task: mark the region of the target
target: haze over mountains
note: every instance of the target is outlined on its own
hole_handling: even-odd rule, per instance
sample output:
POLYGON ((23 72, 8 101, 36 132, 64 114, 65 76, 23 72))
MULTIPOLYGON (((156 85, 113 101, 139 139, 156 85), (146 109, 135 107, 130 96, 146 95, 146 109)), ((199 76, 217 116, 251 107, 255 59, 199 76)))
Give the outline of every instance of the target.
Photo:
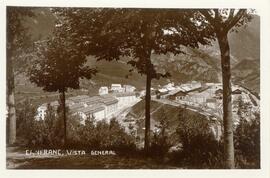
MULTIPOLYGON (((158 66, 159 70, 168 71, 172 74, 172 77, 167 79, 163 79, 158 82, 154 80, 153 85, 163 84, 172 81, 176 83, 184 83, 193 80, 208 82, 221 82, 221 74, 219 50, 218 44, 214 41, 211 46, 202 46, 198 49, 185 48, 186 55, 182 54, 175 56, 170 54, 164 55, 152 55, 152 62, 158 66)), ((260 81, 260 17, 254 14, 252 21, 245 26, 238 29, 238 33, 230 33, 229 38, 232 62, 232 74, 233 82, 242 85, 255 92, 259 93, 260 81)), ((125 65, 126 59, 122 59, 117 62, 105 62, 107 61, 96 62, 93 57, 89 57, 88 64, 92 66, 96 66, 99 70, 99 73, 89 81, 83 81, 82 87, 86 88, 90 85, 108 85, 111 83, 128 83, 134 85, 138 88, 141 88, 145 86, 145 77, 140 75, 135 72, 128 78, 125 77, 129 73, 128 70, 132 67, 125 65)), ((35 40, 47 38, 52 32, 54 25, 55 18, 48 9, 40 9, 36 11, 37 17, 28 20, 26 25, 28 26, 33 39, 35 40)))

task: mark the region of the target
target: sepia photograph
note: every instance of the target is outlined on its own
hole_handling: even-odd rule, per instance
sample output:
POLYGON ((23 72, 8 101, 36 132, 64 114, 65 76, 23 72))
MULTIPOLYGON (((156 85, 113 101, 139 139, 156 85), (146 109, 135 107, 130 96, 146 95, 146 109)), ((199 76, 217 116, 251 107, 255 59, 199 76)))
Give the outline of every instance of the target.
POLYGON ((109 170, 114 169, 171 169, 256 169, 261 169, 260 56, 260 25, 261 15, 257 9, 247 8, 165 8, 91 7, 62 7, 6 6, 6 126, 6 170, 21 169, 104 169, 109 170))

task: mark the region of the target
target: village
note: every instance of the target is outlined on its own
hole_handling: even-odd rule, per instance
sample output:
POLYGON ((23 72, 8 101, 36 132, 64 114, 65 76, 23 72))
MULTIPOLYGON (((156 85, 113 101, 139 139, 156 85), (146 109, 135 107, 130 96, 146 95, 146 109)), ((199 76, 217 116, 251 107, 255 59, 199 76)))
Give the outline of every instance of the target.
MULTIPOLYGON (((80 95, 67 98, 66 103, 69 112, 73 115, 79 116, 80 122, 81 124, 85 124, 85 120, 89 117, 94 118, 94 121, 99 121, 104 120, 109 123, 112 118, 115 118, 124 128, 127 133, 132 134, 132 133, 137 137, 137 131, 145 128, 139 128, 136 118, 130 117, 129 113, 132 107, 145 98, 145 90, 138 91, 135 87, 130 85, 112 84, 109 86, 102 86, 99 88, 98 95, 92 96, 84 95, 80 95)), ((151 88, 151 100, 157 102, 177 107, 183 106, 191 111, 200 113, 213 121, 221 121, 223 112, 222 107, 222 83, 203 83, 195 81, 190 81, 192 82, 176 85, 172 82, 171 82, 163 86, 159 86, 158 88, 151 88)), ((249 106, 248 111, 242 113, 249 118, 255 118, 254 112, 255 113, 259 111, 259 99, 248 91, 247 89, 237 85, 233 85, 232 89, 233 110, 234 124, 237 125, 239 121, 238 103, 240 99, 249 106)), ((58 101, 54 101, 49 103, 44 103, 37 108, 37 113, 36 120, 44 120, 46 117, 46 113, 48 104, 56 110, 59 105, 58 101)), ((221 127, 220 125, 214 129, 213 127, 213 133, 218 140, 222 134, 221 127)), ((152 123, 151 130, 158 133, 158 129, 155 124, 152 123)), ((150 121, 155 123, 153 117, 150 121)))
MULTIPOLYGON (((86 117, 93 117, 97 121, 104 119, 108 121, 112 118, 117 116, 120 111, 135 104, 141 100, 139 96, 135 93, 135 87, 128 85, 112 84, 109 91, 109 88, 105 86, 100 87, 99 92, 98 90, 99 95, 93 96, 84 95, 80 95, 72 97, 70 97, 66 100, 66 104, 70 113, 74 115, 78 115, 81 120, 81 124, 84 124, 86 117)), ((37 113, 36 120, 44 120, 46 115, 47 107, 48 109, 48 103, 55 111, 59 105, 59 101, 54 101, 52 102, 43 104, 37 108, 37 113)))

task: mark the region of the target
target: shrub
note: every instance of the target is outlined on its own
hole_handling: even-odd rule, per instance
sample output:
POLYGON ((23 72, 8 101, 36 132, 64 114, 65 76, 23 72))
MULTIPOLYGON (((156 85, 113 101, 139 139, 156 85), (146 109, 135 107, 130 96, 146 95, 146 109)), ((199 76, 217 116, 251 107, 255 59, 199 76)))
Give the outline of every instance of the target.
POLYGON ((256 114, 256 118, 254 119, 247 119, 243 117, 240 118, 239 124, 236 129, 235 132, 234 137, 236 160, 237 167, 242 168, 260 168, 260 118, 259 114, 256 114))
POLYGON ((126 133, 124 129, 115 118, 111 119, 109 123, 105 120, 98 121, 96 122, 94 118, 90 117, 85 120, 85 124, 83 125, 78 122, 79 119, 74 116, 68 121, 68 134, 69 146, 76 147, 92 149, 111 149, 122 152, 130 152, 136 148, 135 143, 135 138, 132 136, 126 133))
POLYGON ((28 146, 35 147, 44 147, 42 146, 50 147, 61 146, 62 139, 61 139, 63 134, 62 131, 62 124, 63 126, 61 119, 57 117, 56 113, 50 105, 47 106, 47 110, 46 112, 45 119, 43 120, 36 120, 35 117, 36 114, 35 109, 31 104, 25 102, 25 106, 20 112, 18 120, 19 119, 21 120, 18 127, 18 132, 19 136, 23 138, 26 142, 27 147, 28 146))
MULTIPOLYGON (((80 123, 81 119, 75 115, 71 115, 68 111, 67 116, 68 116, 67 123, 67 143, 64 147, 75 148, 100 149, 112 149, 116 151, 127 152, 132 152, 132 150, 136 149, 134 137, 126 133, 124 129, 115 118, 111 119, 109 123, 104 120, 96 122, 94 118, 87 118, 84 125, 80 123)), ((45 119, 39 121, 35 120, 36 110, 30 103, 28 100, 19 111, 18 109, 18 135, 24 139, 26 146, 33 147, 59 148, 64 146, 63 143, 63 120, 61 117, 61 112, 60 114, 50 106, 48 104, 45 119)))
POLYGON ((158 120, 160 121, 158 125, 156 125, 157 131, 153 133, 153 136, 151 144, 150 149, 151 156, 161 159, 163 161, 165 156, 172 145, 168 131, 169 131, 169 121, 167 117, 166 116, 164 109, 161 109, 161 118, 158 120))
POLYGON ((223 152, 222 144, 216 140, 211 132, 210 127, 211 126, 208 120, 203 116, 196 113, 185 112, 185 115, 182 108, 181 108, 178 115, 179 123, 176 132, 179 137, 182 148, 181 150, 176 152, 171 155, 173 155, 172 160, 177 163, 190 168, 222 168, 223 152))
POLYGON ((19 138, 21 137, 26 138, 30 137, 31 133, 32 126, 34 121, 34 118, 36 114, 36 111, 34 107, 27 98, 24 102, 20 103, 17 104, 16 109, 16 116, 17 114, 16 120, 17 118, 16 123, 17 137, 19 138))

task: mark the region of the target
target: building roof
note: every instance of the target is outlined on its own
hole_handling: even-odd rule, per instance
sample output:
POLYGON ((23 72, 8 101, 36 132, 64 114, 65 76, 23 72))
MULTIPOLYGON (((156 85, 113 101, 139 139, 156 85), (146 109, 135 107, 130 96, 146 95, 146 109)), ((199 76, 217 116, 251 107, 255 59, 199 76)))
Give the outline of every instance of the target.
POLYGON ((54 101, 49 103, 50 105, 50 106, 54 107, 55 106, 59 106, 59 105, 58 101, 54 101))
POLYGON ((45 103, 43 104, 38 107, 38 109, 42 109, 46 110, 47 108, 47 103, 45 103))
POLYGON ((114 104, 118 102, 118 100, 110 94, 104 94, 106 95, 98 96, 94 96, 89 98, 83 101, 88 105, 92 105, 101 104, 109 105, 114 104))
POLYGON ((239 89, 235 89, 235 91, 234 89, 232 93, 235 94, 241 94, 243 92, 239 89))
POLYGON ((101 96, 98 97, 105 98, 114 98, 114 96, 112 96, 112 93, 107 93, 109 94, 105 94, 101 96))
POLYGON ((121 84, 111 84, 111 87, 121 87, 121 84))
POLYGON ((67 107, 69 108, 71 112, 74 112, 78 110, 79 109, 84 107, 84 104, 80 103, 76 103, 67 107))
POLYGON ((131 85, 123 85, 123 87, 126 87, 135 88, 137 88, 131 85))
POLYGON ((179 87, 183 90, 181 91, 189 92, 197 90, 201 88, 202 87, 200 82, 195 82, 197 83, 193 83, 183 84, 179 87))
POLYGON ((168 90, 164 88, 160 89, 157 90, 161 93, 169 92, 168 91, 168 90))
POLYGON ((101 111, 105 109, 103 106, 99 105, 93 105, 95 106, 90 106, 78 109, 78 112, 81 112, 85 114, 91 114, 101 111))
POLYGON ((170 91, 175 90, 177 88, 170 86, 165 86, 167 87, 163 87, 170 91))
POLYGON ((179 93, 182 93, 186 94, 186 92, 184 91, 181 90, 183 89, 176 89, 172 91, 170 91, 169 95, 175 95, 179 93))
POLYGON ((213 98, 210 98, 206 99, 206 102, 209 103, 215 103, 216 101, 217 100, 213 98))
POLYGON ((108 87, 106 86, 102 86, 101 88, 100 86, 100 91, 101 89, 104 90, 102 89, 108 90, 108 87))
POLYGON ((78 103, 85 103, 88 105, 97 105, 104 104, 108 106, 109 105, 117 103, 119 101, 114 97, 121 97, 122 95, 127 96, 131 96, 136 94, 133 92, 130 92, 126 93, 114 93, 113 95, 111 94, 107 94, 100 96, 94 96, 90 97, 86 95, 81 95, 73 97, 70 97, 69 99, 71 103, 74 102, 77 104, 75 105, 69 104, 70 108, 77 108, 77 106, 83 106, 83 104, 82 105, 78 105, 78 103))
POLYGON ((171 86, 169 87, 174 86, 174 82, 170 82, 172 83, 169 83, 163 86, 166 87, 171 86))
POLYGON ((214 92, 217 93, 221 92, 222 94, 223 90, 224 89, 218 89, 214 92))
POLYGON ((100 103, 102 99, 100 96, 91 96, 93 97, 89 97, 89 98, 82 101, 83 102, 84 102, 88 105, 92 105, 100 103))
POLYGON ((125 92, 121 93, 112 93, 113 96, 118 97, 124 97, 131 96, 135 96, 135 92, 125 92))
POLYGON ((189 86, 185 85, 183 86, 181 86, 182 91, 188 92, 189 91, 193 89, 189 86))
POLYGON ((106 98, 101 101, 106 105, 111 105, 119 102, 118 101, 116 98, 106 98))
POLYGON ((99 97, 101 97, 103 99, 100 101, 106 105, 109 105, 117 103, 118 101, 115 97, 110 94, 106 94, 99 97))
POLYGON ((85 95, 77 95, 79 96, 69 97, 68 100, 75 102, 80 102, 84 99, 91 98, 89 96, 85 95))

